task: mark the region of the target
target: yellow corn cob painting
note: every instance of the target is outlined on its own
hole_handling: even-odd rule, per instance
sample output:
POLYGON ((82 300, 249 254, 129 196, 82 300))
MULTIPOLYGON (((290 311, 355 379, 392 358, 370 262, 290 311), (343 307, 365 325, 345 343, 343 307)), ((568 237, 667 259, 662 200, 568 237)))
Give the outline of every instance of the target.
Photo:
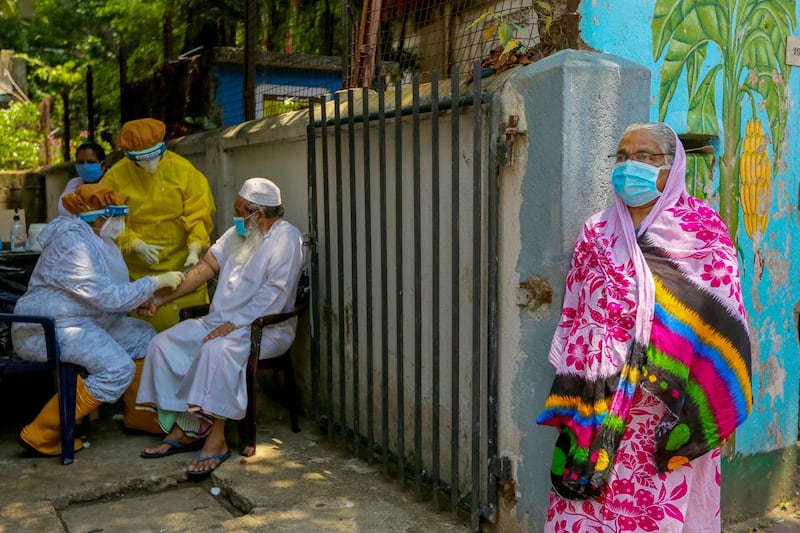
POLYGON ((739 166, 740 188, 739 186, 740 201, 745 229, 751 240, 757 233, 764 235, 768 223, 772 192, 771 167, 768 150, 769 144, 767 138, 764 134, 762 125, 758 119, 752 118, 746 123, 742 154, 740 158, 739 166))

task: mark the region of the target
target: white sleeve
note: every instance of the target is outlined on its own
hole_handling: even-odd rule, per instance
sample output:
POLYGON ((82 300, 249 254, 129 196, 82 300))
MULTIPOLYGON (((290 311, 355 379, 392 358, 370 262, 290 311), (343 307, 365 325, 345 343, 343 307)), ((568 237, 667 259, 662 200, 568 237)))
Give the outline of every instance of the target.
POLYGON ((40 269, 45 284, 58 288, 72 295, 86 307, 108 312, 129 312, 145 302, 157 288, 157 284, 153 276, 146 276, 134 282, 119 283, 114 281, 105 259, 100 251, 94 246, 68 231, 57 243, 53 243, 46 253, 39 258, 43 263, 40 269))

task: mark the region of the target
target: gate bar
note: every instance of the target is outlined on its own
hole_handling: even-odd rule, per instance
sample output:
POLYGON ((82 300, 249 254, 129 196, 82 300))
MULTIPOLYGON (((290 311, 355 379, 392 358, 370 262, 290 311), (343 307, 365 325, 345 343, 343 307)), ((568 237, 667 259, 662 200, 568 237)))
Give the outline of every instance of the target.
MULTIPOLYGON (((498 280, 499 204, 499 164, 497 155, 499 138, 500 110, 499 94, 493 93, 489 102, 489 135, 488 148, 489 152, 488 177, 488 241, 487 245, 488 271, 487 368, 487 451, 486 456, 491 460, 498 455, 498 374, 498 280)), ((485 517, 495 523, 498 501, 497 478, 490 468, 488 471, 487 496, 487 510, 485 517)))
MULTIPOLYGON (((382 408, 382 453, 383 471, 384 477, 389 475, 389 406, 388 402, 389 386, 389 379, 388 310, 388 287, 387 212, 387 176, 386 157, 378 157, 379 170, 380 208, 380 215, 381 299, 381 339, 382 355, 381 360, 382 374, 381 378, 382 390, 381 404, 382 408)), ((378 89, 379 125, 379 153, 383 155, 386 151, 386 119, 384 114, 385 108, 385 92, 382 86, 378 89)))
POLYGON ((319 358, 320 346, 319 328, 320 324, 319 293, 319 264, 317 244, 318 240, 317 211, 318 206, 316 162, 316 141, 314 123, 314 107, 317 100, 312 98, 309 107, 309 121, 307 129, 308 149, 308 155, 307 162, 309 179, 308 184, 308 205, 311 283, 311 295, 312 303, 310 312, 311 318, 310 330, 311 334, 311 367, 312 381, 311 386, 312 412, 315 422, 319 417, 319 390, 320 362, 319 358))
POLYGON ((441 248, 439 244, 440 234, 440 202, 439 147, 438 92, 439 75, 437 71, 432 71, 430 84, 431 90, 431 167, 432 189, 431 193, 432 215, 432 298, 431 307, 433 311, 432 316, 432 421, 432 500, 434 508, 438 510, 439 506, 440 445, 439 412, 440 393, 439 389, 440 369, 440 333, 439 293, 440 281, 440 258, 441 248))
MULTIPOLYGON (((339 397, 340 403, 339 407, 340 415, 339 422, 342 428, 347 428, 345 403, 346 379, 345 365, 346 361, 345 350, 345 328, 346 320, 345 316, 343 270, 344 265, 342 259, 344 255, 343 230, 343 204, 342 163, 341 114, 340 110, 341 102, 340 93, 335 93, 335 111, 334 122, 335 144, 336 186, 337 247, 338 257, 337 265, 338 305, 339 347, 338 351, 339 359, 339 397)), ((342 431, 343 437, 346 432, 342 431)))
POLYGON ((325 291, 326 303, 324 312, 326 320, 326 334, 327 396, 328 400, 327 411, 328 415, 327 428, 328 440, 332 439, 333 431, 334 407, 333 382, 333 326, 331 249, 330 236, 333 232, 333 226, 330 209, 330 199, 328 135, 327 130, 328 126, 326 118, 327 106, 323 104, 320 109, 322 122, 321 133, 323 163, 322 167, 323 183, 323 210, 325 230, 328 236, 325 242, 324 252, 325 276, 325 291))
POLYGON ((450 457, 451 473, 450 485, 452 489, 450 497, 451 518, 457 518, 459 505, 458 490, 459 421, 460 404, 459 393, 460 370, 459 366, 460 344, 460 293, 459 289, 460 269, 460 234, 459 230, 460 194, 459 156, 460 136, 459 90, 458 69, 453 66, 450 71, 451 81, 451 203, 452 207, 451 246, 451 300, 452 304, 451 315, 451 342, 452 346, 451 365, 451 453, 450 457))
POLYGON ((419 74, 414 74, 412 84, 412 148, 413 178, 414 260, 415 269, 414 282, 414 395, 414 419, 415 493, 418 500, 422 497, 422 391, 422 315, 421 295, 422 289, 421 270, 421 172, 420 151, 419 74))
POLYGON ((368 119, 369 104, 369 90, 365 85, 362 89, 362 104, 364 112, 361 117, 366 117, 362 122, 363 135, 364 179, 364 221, 366 261, 365 266, 366 293, 366 339, 367 369, 367 462, 371 465, 373 461, 374 437, 373 401, 374 397, 373 372, 373 314, 372 310, 373 298, 372 255, 371 184, 370 151, 370 135, 368 119))
MULTIPOLYGON (((395 171, 395 194, 396 238, 396 307, 397 315, 396 324, 397 349, 396 353, 397 383, 397 438, 398 470, 400 487, 405 489, 405 468, 404 463, 405 449, 404 422, 405 418, 404 409, 404 374, 403 329, 404 325, 403 300, 403 253, 402 210, 403 206, 402 153, 402 121, 400 117, 395 117, 395 140, 396 144, 395 171)), ((402 83, 399 78, 395 83, 395 108, 402 108, 402 83)))
MULTIPOLYGON (((481 270, 478 266, 482 264, 482 242, 480 230, 482 225, 482 148, 481 143, 483 111, 481 105, 474 105, 473 110, 473 159, 472 163, 473 175, 473 230, 472 239, 473 243, 472 318, 472 414, 471 471, 472 475, 471 490, 471 523, 473 532, 479 530, 481 484, 480 480, 481 412, 480 392, 481 384, 481 338, 483 333, 481 329, 482 297, 481 270)), ((473 89, 474 101, 481 102, 481 82, 480 63, 476 61, 473 71, 473 89)))
POLYGON ((352 379, 352 429, 354 434, 353 443, 353 456, 358 456, 360 435, 359 426, 360 417, 359 400, 359 349, 358 290, 359 276, 358 260, 356 253, 358 240, 357 209, 355 154, 355 116, 352 112, 354 105, 354 90, 350 89, 347 93, 348 127, 348 139, 349 181, 350 232, 351 284, 351 325, 352 367, 353 374, 352 379))

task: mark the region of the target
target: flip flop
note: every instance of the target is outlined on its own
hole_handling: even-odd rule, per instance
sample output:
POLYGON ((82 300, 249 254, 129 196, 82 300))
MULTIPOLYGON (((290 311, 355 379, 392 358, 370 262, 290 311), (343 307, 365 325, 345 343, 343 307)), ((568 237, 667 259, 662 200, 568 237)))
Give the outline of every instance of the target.
POLYGON ((182 444, 174 440, 164 439, 153 445, 154 446, 162 444, 167 444, 171 447, 167 451, 159 453, 148 452, 143 450, 140 454, 140 458, 150 459, 166 457, 174 454, 195 451, 199 449, 202 445, 202 440, 198 440, 188 444, 182 444))
POLYGON ((209 477, 213 471, 231 456, 231 451, 227 450, 224 454, 212 454, 201 458, 200 451, 195 454, 195 464, 200 463, 208 460, 217 459, 218 461, 216 465, 208 469, 203 470, 189 471, 187 469, 187 476, 189 481, 200 481, 209 477))

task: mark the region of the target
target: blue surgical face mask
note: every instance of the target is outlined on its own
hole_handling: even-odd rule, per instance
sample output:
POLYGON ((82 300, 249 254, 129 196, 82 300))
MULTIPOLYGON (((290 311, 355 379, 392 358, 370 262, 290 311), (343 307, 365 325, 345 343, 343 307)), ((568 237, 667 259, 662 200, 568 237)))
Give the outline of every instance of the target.
POLYGON ((79 176, 87 183, 95 183, 99 181, 103 175, 102 162, 96 163, 76 164, 76 169, 79 176))
POLYGON ((256 213, 252 213, 246 217, 241 217, 233 216, 233 222, 236 232, 240 235, 245 237, 249 234, 250 230, 246 226, 246 220, 256 213))
POLYGON ((242 236, 247 236, 249 232, 245 225, 244 218, 240 217, 234 216, 233 221, 234 226, 237 233, 242 236))
POLYGON ((667 167, 657 167, 645 163, 629 160, 615 166, 611 181, 615 191, 629 207, 638 207, 646 204, 659 197, 661 194, 656 185, 660 170, 667 167))

